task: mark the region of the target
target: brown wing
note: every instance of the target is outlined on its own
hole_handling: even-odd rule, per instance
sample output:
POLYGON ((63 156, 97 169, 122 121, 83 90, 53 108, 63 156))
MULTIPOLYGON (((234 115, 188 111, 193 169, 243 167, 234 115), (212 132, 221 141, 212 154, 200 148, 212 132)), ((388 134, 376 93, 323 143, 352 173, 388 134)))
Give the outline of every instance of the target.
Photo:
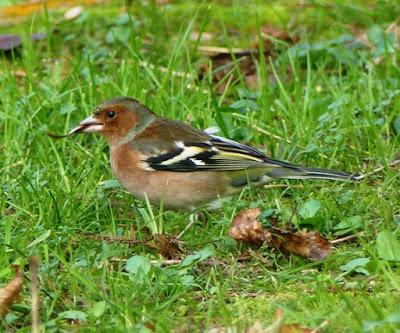
POLYGON ((137 136, 131 143, 132 148, 138 150, 144 154, 151 156, 172 151, 177 149, 176 142, 183 142, 187 141, 192 142, 208 142, 211 138, 207 133, 180 122, 161 117, 159 117, 144 131, 137 136))

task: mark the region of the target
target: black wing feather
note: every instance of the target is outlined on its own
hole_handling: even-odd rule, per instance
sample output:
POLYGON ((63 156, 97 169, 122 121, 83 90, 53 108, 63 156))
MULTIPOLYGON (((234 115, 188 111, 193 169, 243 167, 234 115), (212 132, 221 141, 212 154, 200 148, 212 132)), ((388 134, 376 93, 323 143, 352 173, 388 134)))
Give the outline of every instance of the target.
POLYGON ((179 172, 202 171, 225 171, 242 170, 250 168, 265 167, 283 167, 296 169, 297 167, 288 163, 271 159, 261 152, 254 148, 241 144, 237 142, 216 136, 210 136, 208 142, 184 142, 176 145, 176 149, 156 156, 149 157, 146 161, 149 167, 154 170, 179 172), (195 148, 201 148, 198 152, 185 156, 185 149, 195 148), (182 159, 175 159, 182 154, 182 159))

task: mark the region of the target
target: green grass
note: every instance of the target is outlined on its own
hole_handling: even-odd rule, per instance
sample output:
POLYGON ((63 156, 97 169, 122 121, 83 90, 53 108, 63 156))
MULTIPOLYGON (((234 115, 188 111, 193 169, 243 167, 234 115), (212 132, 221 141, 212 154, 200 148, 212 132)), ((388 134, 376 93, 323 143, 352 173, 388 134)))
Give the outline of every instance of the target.
POLYGON ((318 1, 301 8, 297 2, 262 2, 221 1, 213 4, 183 1, 159 7, 150 2, 134 2, 130 16, 121 15, 121 4, 116 2, 88 8, 76 21, 57 24, 58 32, 52 33, 63 11, 52 10, 0 28, 3 33, 19 33, 25 37, 24 49, 0 61, 0 162, 0 285, 4 284, 13 277, 12 264, 25 268, 27 279, 18 305, 0 325, 2 332, 30 332, 30 301, 28 259, 31 255, 40 255, 41 321, 44 332, 72 331, 71 319, 80 319, 76 327, 82 332, 146 332, 151 322, 157 331, 205 331, 214 327, 235 327, 241 330, 259 320, 266 326, 273 322, 276 307, 282 308, 288 321, 315 328, 328 319, 327 332, 360 332, 364 331, 395 332, 399 325, 400 280, 399 275, 400 169, 387 167, 400 153, 400 99, 398 50, 393 50, 393 37, 382 33, 400 13, 399 1, 318 1), (183 236, 185 255, 198 254, 189 264, 164 266, 157 251, 118 242, 106 243, 88 237, 88 233, 106 236, 146 237, 146 228, 162 230, 164 234, 178 235, 189 222, 189 213, 162 211, 137 200, 112 181, 107 144, 97 135, 83 135, 56 141, 46 136, 46 130, 63 134, 92 111, 95 105, 108 98, 120 95, 134 96, 160 115, 185 121, 200 129, 219 124, 230 138, 251 143, 278 158, 309 166, 368 172, 382 165, 384 169, 371 177, 376 183, 366 181, 356 184, 317 181, 287 182, 288 188, 248 189, 218 211, 205 213, 204 221, 196 223, 183 236), (174 70, 196 75, 197 66, 205 59, 190 36, 193 31, 213 32, 214 40, 206 44, 233 47, 251 47, 259 29, 266 25, 285 28, 302 36, 296 53, 289 44, 271 59, 261 59, 260 72, 262 82, 259 91, 250 91, 242 79, 231 85, 218 97, 209 77, 201 81, 172 75, 174 70), (267 248, 253 249, 237 244, 227 236, 230 223, 237 212, 248 207, 272 208, 284 225, 319 231, 330 239, 363 231, 359 239, 339 244, 328 259, 313 263, 298 257, 285 255, 267 248), (350 26, 369 32, 376 44, 376 51, 337 41, 344 33, 351 34, 350 26), (304 220, 298 210, 312 198, 322 205, 313 218, 304 220), (366 258, 370 261, 353 271, 340 268, 356 258, 366 258), (44 43, 29 43, 29 33, 47 31, 48 37, 44 43), (240 100, 249 107, 242 110, 227 107, 240 100), (15 70, 23 70, 27 75, 21 79, 14 75, 15 70), (344 221, 346 230, 340 233, 336 227, 344 221), (268 73, 275 73, 275 81, 268 80, 268 73), (373 62, 381 56, 379 65, 373 62))

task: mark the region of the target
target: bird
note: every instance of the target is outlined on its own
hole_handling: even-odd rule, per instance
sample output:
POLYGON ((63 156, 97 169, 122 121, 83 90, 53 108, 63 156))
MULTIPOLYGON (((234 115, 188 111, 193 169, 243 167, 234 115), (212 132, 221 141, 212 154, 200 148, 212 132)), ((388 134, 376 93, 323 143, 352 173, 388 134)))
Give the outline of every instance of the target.
POLYGON ((98 132, 104 136, 110 148, 111 167, 115 176, 124 187, 137 198, 148 201, 152 204, 175 210, 187 209, 193 210, 199 207, 218 208, 223 198, 228 198, 249 186, 260 186, 275 180, 286 179, 319 179, 357 182, 361 176, 347 172, 305 167, 272 158, 255 148, 220 136, 213 135, 184 123, 157 115, 136 99, 124 96, 108 100, 96 107, 92 115, 83 120, 66 135, 98 132))

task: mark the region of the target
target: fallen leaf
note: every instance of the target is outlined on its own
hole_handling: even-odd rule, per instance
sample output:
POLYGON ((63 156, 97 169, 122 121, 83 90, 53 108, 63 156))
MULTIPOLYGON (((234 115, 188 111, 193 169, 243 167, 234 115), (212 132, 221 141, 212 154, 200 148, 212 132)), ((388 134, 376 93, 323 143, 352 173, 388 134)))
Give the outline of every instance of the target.
MULTIPOLYGON (((209 57, 209 62, 201 65, 198 72, 199 78, 201 79, 211 73, 212 77, 212 81, 216 86, 216 90, 218 94, 222 94, 225 90, 229 81, 237 82, 242 75, 248 87, 254 89, 258 88, 260 84, 259 76, 257 70, 257 64, 259 57, 259 43, 258 36, 250 49, 240 49, 236 48, 228 49, 223 47, 209 46, 199 46, 198 50, 209 57)), ((293 43, 299 40, 298 36, 292 36, 282 30, 272 27, 264 27, 261 32, 261 35, 265 57, 271 56, 276 51, 274 40, 280 40, 287 43, 293 43)), ((271 71, 268 76, 271 83, 277 81, 271 71)), ((289 69, 286 77, 292 77, 289 69)))
POLYGON ((196 31, 191 34, 191 39, 196 41, 196 40, 200 39, 202 41, 212 41, 214 38, 214 34, 209 32, 202 32, 200 35, 200 33, 196 31))
MULTIPOLYGON (((22 40, 20 36, 16 35, 7 34, 5 35, 0 35, 0 50, 5 52, 10 51, 17 48, 22 45, 22 40)), ((46 34, 44 33, 37 33, 31 35, 31 40, 35 42, 38 41, 42 40, 46 38, 46 34)))
POLYGON ((288 253, 293 253, 311 260, 320 260, 326 258, 330 253, 332 249, 331 243, 317 232, 314 231, 310 232, 304 232, 304 231, 293 233, 274 227, 272 234, 272 242, 275 247, 284 251, 288 253))
POLYGON ((154 332, 156 331, 155 325, 151 322, 147 321, 142 324, 146 327, 147 330, 154 332))
POLYGON ((257 220, 262 210, 258 208, 252 208, 241 212, 235 217, 229 230, 229 236, 236 240, 260 245, 266 242, 269 246, 280 250, 286 253, 293 253, 311 260, 320 260, 326 258, 330 253, 332 249, 330 242, 315 231, 309 232, 290 232, 276 227, 272 227, 267 229, 262 226, 261 222, 257 220))
POLYGON ((272 241, 272 236, 270 232, 263 228, 262 224, 256 219, 261 213, 260 208, 252 208, 241 212, 237 215, 235 217, 229 230, 229 236, 238 241, 246 242, 255 244, 260 245, 267 241, 272 241))
MULTIPOLYGON (((277 28, 272 26, 266 26, 261 29, 261 36, 263 44, 264 52, 267 56, 267 54, 270 55, 274 52, 274 47, 273 40, 279 40, 285 42, 289 44, 295 43, 299 41, 299 36, 295 35, 291 35, 286 31, 277 28)), ((258 41, 255 42, 255 47, 258 47, 258 41)))
POLYGON ((177 242, 171 237, 161 234, 156 234, 153 241, 155 247, 162 256, 166 259, 178 259, 180 258, 182 253, 178 246, 177 242))
POLYGON ((80 16, 84 10, 82 6, 75 6, 67 10, 64 14, 64 19, 68 21, 73 20, 80 16))
MULTIPOLYGON (((209 63, 201 65, 199 69, 199 78, 201 79, 211 73, 212 77, 212 81, 216 86, 217 93, 221 94, 225 91, 228 79, 231 75, 233 81, 237 81, 242 73, 248 85, 252 88, 256 88, 258 85, 256 61, 254 57, 258 55, 258 51, 254 49, 252 50, 244 50, 234 49, 230 51, 222 47, 219 53, 209 56, 209 63)), ((216 51, 219 49, 215 47, 208 47, 207 49, 216 51)), ((204 48, 199 48, 199 50, 204 50, 204 48)))
POLYGON ((21 267, 16 267, 16 274, 14 278, 4 287, 0 291, 0 318, 3 318, 7 313, 13 304, 19 296, 22 289, 23 280, 24 272, 19 268, 21 267))

